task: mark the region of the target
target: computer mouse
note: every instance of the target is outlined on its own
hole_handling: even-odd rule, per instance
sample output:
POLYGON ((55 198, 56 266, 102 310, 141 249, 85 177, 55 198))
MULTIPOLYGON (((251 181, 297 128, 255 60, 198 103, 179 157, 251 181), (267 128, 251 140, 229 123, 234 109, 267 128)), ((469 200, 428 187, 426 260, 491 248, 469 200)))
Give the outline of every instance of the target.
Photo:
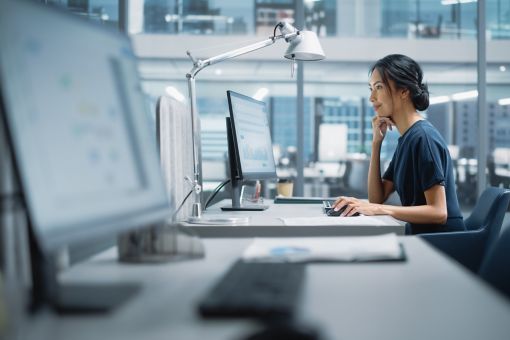
MULTIPOLYGON (((336 211, 334 209, 330 209, 327 213, 327 216, 334 217, 340 216, 345 210, 347 207, 348 206, 343 206, 343 207, 336 211)), ((357 212, 352 215, 353 216, 360 216, 360 214, 361 213, 357 212)))
POLYGON ((302 325, 294 324, 289 324, 285 323, 285 324, 268 325, 267 327, 251 335, 243 340, 320 340, 321 338, 318 330, 312 327, 302 325))

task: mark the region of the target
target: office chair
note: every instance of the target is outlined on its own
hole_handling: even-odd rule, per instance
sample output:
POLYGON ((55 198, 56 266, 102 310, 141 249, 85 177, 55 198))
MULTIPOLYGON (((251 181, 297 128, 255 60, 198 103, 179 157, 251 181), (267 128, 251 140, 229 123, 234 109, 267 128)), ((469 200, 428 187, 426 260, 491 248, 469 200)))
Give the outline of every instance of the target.
MULTIPOLYGON (((184 178, 188 176, 193 179, 193 156, 191 148, 192 143, 191 138, 191 118, 186 105, 169 96, 162 96, 158 98, 156 109, 156 124, 157 142, 159 146, 161 165, 166 186, 169 195, 175 208, 179 206, 191 189, 191 186, 184 178)), ((188 199, 173 219, 182 220, 189 216, 191 210, 192 200, 188 199)))
POLYGON ((480 277, 504 294, 510 299, 510 271, 507 269, 510 268, 510 226, 507 226, 504 230, 501 236, 488 251, 487 255, 482 264, 479 273, 480 277))
POLYGON ((477 273, 485 255, 499 235, 502 223, 510 201, 510 191, 503 188, 489 187, 482 194, 478 200, 471 214, 465 221, 466 231, 437 233, 426 233, 418 235, 431 245, 453 258, 473 272, 477 273))

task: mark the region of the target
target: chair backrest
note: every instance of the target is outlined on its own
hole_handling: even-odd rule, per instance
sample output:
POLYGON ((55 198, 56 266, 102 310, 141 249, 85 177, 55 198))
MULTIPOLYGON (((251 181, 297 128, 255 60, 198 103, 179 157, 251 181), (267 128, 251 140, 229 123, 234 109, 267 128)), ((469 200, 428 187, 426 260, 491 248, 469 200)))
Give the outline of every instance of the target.
MULTIPOLYGON (((180 207, 179 206, 191 189, 190 184, 184 179, 187 175, 193 180, 193 158, 191 134, 192 134, 191 119, 187 106, 173 98, 167 96, 163 96, 158 99, 156 110, 156 128, 160 153, 160 160, 167 191, 173 202, 174 208, 180 207)), ((174 218, 183 220, 190 215, 192 203, 192 201, 189 197, 179 212, 174 218)))
MULTIPOLYGON (((510 191, 507 189, 495 187, 487 187, 481 195, 472 211, 471 215, 465 220, 466 230, 477 230, 485 227, 494 221, 500 221, 501 224, 510 201, 510 191)), ((499 234, 499 231, 495 234, 499 234)))
POLYGON ((510 299, 510 225, 505 227, 501 237, 493 245, 489 251, 483 262, 479 272, 480 276, 489 283, 504 294, 510 299))
POLYGON ((510 201, 510 190, 496 187, 487 187, 478 200, 470 216, 465 221, 466 230, 477 230, 484 229, 487 234, 487 247, 490 247, 492 243, 496 240, 499 235, 505 214, 508 208, 510 201))

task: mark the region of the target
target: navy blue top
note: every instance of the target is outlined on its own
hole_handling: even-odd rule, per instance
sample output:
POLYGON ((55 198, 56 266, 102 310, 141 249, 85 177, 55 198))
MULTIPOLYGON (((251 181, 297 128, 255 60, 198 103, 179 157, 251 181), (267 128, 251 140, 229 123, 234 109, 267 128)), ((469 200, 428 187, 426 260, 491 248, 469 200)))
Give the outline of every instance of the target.
POLYGON ((413 234, 428 232, 465 230, 462 216, 457 199, 452 162, 446 143, 436 128, 426 120, 420 120, 413 124, 398 140, 398 145, 388 168, 382 178, 394 182, 394 187, 400 197, 402 206, 412 206, 427 205, 424 192, 435 185, 443 185, 445 189, 448 216, 446 224, 442 225, 436 224, 413 224, 409 223, 407 232, 413 234))

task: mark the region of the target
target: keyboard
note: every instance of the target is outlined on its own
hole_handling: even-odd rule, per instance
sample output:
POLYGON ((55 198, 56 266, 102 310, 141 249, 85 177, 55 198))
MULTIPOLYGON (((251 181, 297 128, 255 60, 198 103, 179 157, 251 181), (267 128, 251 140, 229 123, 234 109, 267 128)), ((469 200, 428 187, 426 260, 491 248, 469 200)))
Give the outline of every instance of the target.
POLYGON ((327 214, 328 214, 328 213, 332 208, 333 210, 332 203, 332 202, 327 200, 323 200, 325 201, 322 201, 324 213, 327 214))
POLYGON ((328 200, 333 202, 337 199, 333 197, 328 198, 320 197, 284 197, 278 196, 274 198, 274 204, 321 204, 323 201, 328 200))
POLYGON ((258 263, 237 261, 208 293, 199 305, 199 313, 205 317, 245 317, 268 318, 281 318, 292 317, 296 309, 304 279, 305 268, 304 264, 292 263, 258 263))

